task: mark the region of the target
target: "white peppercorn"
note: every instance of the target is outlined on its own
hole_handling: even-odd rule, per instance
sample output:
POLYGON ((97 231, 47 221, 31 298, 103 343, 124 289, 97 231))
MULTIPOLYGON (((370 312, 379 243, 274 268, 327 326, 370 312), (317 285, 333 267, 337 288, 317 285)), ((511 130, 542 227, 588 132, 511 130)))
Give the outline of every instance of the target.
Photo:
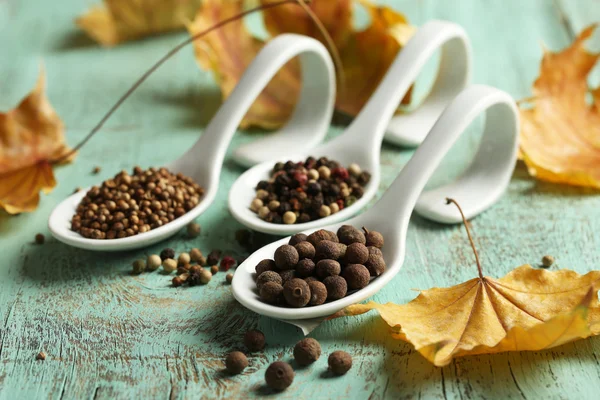
POLYGON ((160 267, 162 262, 160 256, 153 254, 148 257, 147 262, 147 266, 146 268, 151 271, 154 271, 160 267))
POLYGON ((310 169, 307 174, 309 180, 315 180, 319 179, 320 174, 319 173, 316 169, 310 169))
POLYGON ((331 215, 331 211, 330 207, 326 205, 322 205, 319 210, 319 215, 322 219, 323 218, 328 216, 331 215))
POLYGON ((360 167, 358 164, 354 163, 353 163, 349 165, 348 170, 349 173, 354 176, 358 176, 362 172, 360 167))
POLYGON ((294 224, 296 221, 296 217, 295 213, 291 211, 286 211, 283 216, 283 220, 284 224, 294 224))
POLYGON ((189 264, 191 260, 191 258, 189 254, 184 252, 185 253, 181 253, 178 258, 178 265, 182 265, 189 264))
POLYGON ((174 272, 177 268, 177 262, 173 259, 165 259, 162 264, 163 269, 166 273, 170 273, 174 272))
POLYGON ((335 214, 335 213, 339 212, 339 205, 336 203, 333 203, 329 204, 329 209, 330 207, 331 214, 335 214))
POLYGON ((258 212, 263 205, 264 205, 262 200, 257 198, 255 198, 251 203, 250 208, 253 212, 258 213, 258 212))
POLYGON ((269 194, 266 190, 262 189, 260 189, 256 191, 256 198, 262 200, 266 199, 269 195, 269 194))
POLYGON ((269 215, 270 211, 268 207, 264 206, 260 208, 258 212, 258 216, 262 219, 266 218, 269 215))

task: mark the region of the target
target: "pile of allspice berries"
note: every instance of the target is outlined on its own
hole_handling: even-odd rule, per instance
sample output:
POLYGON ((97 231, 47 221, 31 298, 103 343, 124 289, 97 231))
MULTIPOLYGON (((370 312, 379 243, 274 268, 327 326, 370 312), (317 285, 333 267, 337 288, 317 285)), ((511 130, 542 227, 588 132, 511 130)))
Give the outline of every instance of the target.
MULTIPOLYGON (((282 391, 289 387, 293 382, 295 375, 294 369, 289 363, 281 361, 277 361, 270 364, 265 373, 265 382, 268 387, 276 391, 282 391)), ((316 339, 310 338, 306 338, 299 341, 295 346, 293 350, 294 361, 301 367, 305 367, 311 365, 320 358, 322 351, 320 344, 316 339)), ((350 354, 344 351, 339 350, 331 353, 328 358, 328 369, 334 375, 343 375, 349 371, 352 366, 352 358, 350 354)), ((232 374, 241 374, 249 364, 248 358, 244 352, 240 351, 232 351, 227 356, 225 360, 226 371, 232 374)), ((244 336, 244 344, 248 352, 258 352, 263 350, 265 346, 265 336, 261 331, 255 330, 249 330, 244 336)))
POLYGON ((308 235, 301 233, 293 235, 287 244, 281 246, 274 252, 274 259, 264 259, 256 265, 256 284, 261 299, 270 304, 294 307, 315 306, 343 298, 351 291, 362 289, 368 285, 371 278, 381 275, 387 267, 381 250, 385 242, 381 233, 364 228, 361 230, 349 225, 342 225, 336 233, 322 229, 308 235))

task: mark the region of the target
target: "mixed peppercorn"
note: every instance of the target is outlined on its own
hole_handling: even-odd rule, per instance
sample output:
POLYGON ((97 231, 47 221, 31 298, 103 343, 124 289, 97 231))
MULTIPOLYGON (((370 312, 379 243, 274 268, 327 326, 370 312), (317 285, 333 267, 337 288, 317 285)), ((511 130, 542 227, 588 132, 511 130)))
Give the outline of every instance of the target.
POLYGON ((250 209, 262 219, 270 223, 285 224, 304 223, 326 217, 352 205, 363 196, 365 186, 369 183, 371 176, 369 172, 361 170, 357 164, 352 164, 346 168, 341 166, 339 162, 322 157, 318 159, 309 156, 304 162, 277 162, 272 170, 269 180, 261 181, 256 185, 256 196, 250 204, 250 209))
POLYGON ((385 271, 386 266, 381 249, 384 244, 383 236, 378 232, 365 229, 362 231, 349 225, 342 225, 336 233, 322 229, 307 235, 300 233, 292 236, 287 244, 281 246, 274 252, 274 259, 264 259, 255 266, 257 290, 262 300, 270 304, 294 307, 314 306, 345 297, 349 291, 361 289, 369 284, 371 277, 377 277, 385 271))
MULTIPOLYGON (((173 174, 165 168, 151 168, 144 170, 139 167, 134 167, 132 176, 123 170, 113 178, 105 181, 99 186, 93 186, 86 194, 78 206, 71 222, 71 229, 87 238, 98 239, 107 239, 124 238, 146 232, 161 226, 183 215, 198 205, 204 193, 203 189, 190 178, 180 174, 173 174)), ((199 233, 192 227, 189 233, 193 235, 199 233)))

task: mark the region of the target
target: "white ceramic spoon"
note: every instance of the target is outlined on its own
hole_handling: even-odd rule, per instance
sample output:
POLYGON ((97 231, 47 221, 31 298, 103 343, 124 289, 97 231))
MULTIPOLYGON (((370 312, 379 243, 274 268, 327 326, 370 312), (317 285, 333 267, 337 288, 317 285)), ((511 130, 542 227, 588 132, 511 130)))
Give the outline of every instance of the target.
POLYGON ((220 108, 196 143, 178 159, 165 166, 171 171, 176 173, 180 172, 192 178, 205 189, 205 195, 197 206, 179 218, 158 228, 126 238, 106 240, 87 239, 70 229, 70 222, 80 201, 84 196, 87 190, 80 191, 70 196, 55 207, 49 218, 48 227, 55 238, 70 245, 91 250, 108 251, 128 250, 147 246, 162 240, 176 233, 196 218, 210 206, 217 193, 223 161, 230 142, 241 120, 256 98, 276 73, 292 58, 299 55, 302 74, 312 78, 305 81, 293 115, 286 128, 289 132, 304 131, 325 131, 330 121, 335 95, 335 73, 329 54, 323 45, 314 39, 298 35, 286 34, 279 36, 268 43, 261 51, 246 71, 235 89, 220 108))
MULTIPOLYGON (((344 133, 328 142, 309 150, 289 148, 283 150, 288 156, 277 160, 282 161, 303 161, 309 156, 318 157, 325 156, 346 166, 352 163, 358 163, 363 170, 370 171, 372 178, 365 188, 363 196, 351 206, 325 218, 304 223, 289 224, 279 224, 266 222, 248 208, 255 195, 255 187, 260 180, 267 180, 275 161, 267 161, 253 167, 240 176, 233 184, 229 193, 229 208, 232 215, 241 223, 254 230, 283 236, 344 220, 359 212, 376 194, 380 179, 380 151, 384 133, 399 103, 427 61, 439 47, 448 47, 461 50, 454 53, 456 66, 457 75, 469 75, 465 71, 470 63, 466 35, 457 24, 439 21, 432 21, 422 26, 397 56, 371 98, 344 133)), ((422 136, 425 137, 441 112, 437 107, 448 104, 448 94, 459 94, 466 82, 464 78, 453 80, 451 72, 444 72, 429 102, 435 106, 428 106, 417 112, 419 116, 412 121, 422 121, 422 126, 414 127, 415 131, 423 131, 422 136)), ((447 56, 442 71, 452 70, 453 59, 447 56)))
MULTIPOLYGON (((279 307, 265 303, 258 296, 254 279, 255 265, 263 259, 272 259, 275 251, 280 246, 288 242, 289 237, 275 242, 260 249, 247 258, 237 269, 232 284, 233 294, 242 305, 257 313, 282 320, 300 327, 306 332, 321 318, 332 314, 349 305, 359 302, 376 293, 399 272, 406 254, 406 237, 411 214, 414 209, 439 221, 458 221, 462 219, 454 206, 446 205, 445 197, 455 198, 460 203, 467 218, 471 218, 492 205, 506 189, 515 166, 518 141, 518 112, 513 99, 506 93, 488 86, 476 85, 466 89, 451 102, 433 126, 431 131, 381 199, 366 212, 344 223, 381 232, 386 240, 382 251, 388 268, 384 273, 371 281, 369 285, 339 300, 312 307, 296 308, 279 307), (462 133, 475 118, 487 110, 483 136, 477 153, 472 163, 466 171, 456 182, 422 193, 426 183, 444 156, 462 133)), ((336 232, 342 223, 338 223, 319 227, 336 232)), ((311 229, 304 233, 308 234, 316 229, 311 229)))
MULTIPOLYGON (((469 38, 460 26, 450 22, 434 20, 428 22, 421 27, 415 37, 410 39, 410 44, 401 51, 404 63, 414 63, 413 75, 400 75, 409 71, 408 65, 404 65, 403 70, 391 79, 382 81, 381 85, 400 85, 399 79, 404 84, 412 84, 428 59, 440 48, 441 52, 436 79, 426 99, 412 112, 392 117, 386 120, 385 140, 395 144, 406 146, 417 146, 422 142, 434 123, 448 103, 469 84, 472 64, 471 48, 469 38), (417 50, 419 57, 412 58, 417 50)), ((233 160, 246 167, 250 167, 268 160, 281 160, 314 147, 324 139, 328 130, 328 125, 318 125, 318 129, 306 130, 288 126, 278 132, 237 148, 232 154, 233 160)), ((399 98, 390 101, 390 109, 394 111, 408 89, 408 85, 399 98)), ((375 116, 369 114, 366 119, 373 120, 375 116)), ((315 97, 315 101, 321 100, 315 97)))

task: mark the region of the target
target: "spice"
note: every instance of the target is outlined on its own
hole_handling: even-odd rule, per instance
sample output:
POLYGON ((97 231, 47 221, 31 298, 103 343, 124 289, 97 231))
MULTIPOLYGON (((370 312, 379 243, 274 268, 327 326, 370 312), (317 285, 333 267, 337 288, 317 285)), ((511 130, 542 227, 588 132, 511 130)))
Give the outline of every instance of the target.
POLYGON ((170 259, 165 259, 162 264, 162 265, 164 272, 169 274, 173 272, 177 269, 177 263, 175 260, 168 258, 170 259))
POLYGON ((297 250, 299 257, 300 260, 305 259, 311 259, 315 257, 315 252, 316 252, 315 248, 311 243, 307 241, 302 241, 293 246, 297 250))
POLYGON ((288 270, 284 270, 279 272, 279 274, 282 279, 282 283, 284 286, 286 282, 296 277, 296 271, 292 269, 288 270))
POLYGON ((174 259, 175 257, 175 253, 173 249, 169 248, 166 248, 161 251, 160 256, 161 260, 163 261, 166 259, 174 259))
POLYGON ((314 232, 307 237, 307 241, 311 243, 316 248, 317 245, 320 241, 325 240, 329 240, 335 242, 339 242, 339 240, 334 232, 329 231, 322 229, 321 229, 314 232))
POLYGON ((314 274, 315 268, 315 264, 313 260, 309 258, 305 258, 305 259, 300 260, 296 266, 295 270, 298 276, 304 278, 309 277, 314 274))
POLYGON ((369 271, 371 276, 379 276, 384 272, 386 268, 386 264, 381 251, 379 248, 372 246, 368 247, 369 253, 369 257, 367 261, 364 265, 369 271))
POLYGON ((41 351, 36 355, 36 360, 42 360, 42 361, 46 359, 47 356, 45 352, 41 351))
POLYGON ((329 369, 336 375, 342 375, 346 373, 352 366, 352 357, 346 352, 339 350, 330 354, 328 361, 329 369))
POLYGON ((203 256, 202 252, 197 248, 192 248, 189 253, 191 261, 195 262, 202 266, 206 265, 206 260, 203 256))
POLYGON ((218 273, 219 271, 219 267, 215 265, 211 266, 210 270, 213 275, 218 273))
POLYGON ((358 243, 365 244, 366 240, 365 236, 362 231, 350 225, 343 225, 338 229, 337 234, 340 242, 350 246, 353 243, 358 243))
POLYGON ((97 174, 101 171, 101 167, 97 166, 95 166, 92 170, 92 174, 96 175, 97 174))
POLYGON ((177 276, 172 279, 172 284, 174 287, 178 287, 183 285, 183 283, 187 280, 179 276, 177 276))
POLYGON ((345 267, 343 272, 342 277, 346 280, 348 288, 352 290, 365 288, 369 283, 370 277, 370 273, 368 269, 363 265, 359 264, 350 264, 345 267))
POLYGON ((226 282, 229 284, 231 284, 233 279, 233 275, 232 273, 228 273, 226 276, 226 282))
POLYGON ((146 265, 146 269, 150 271, 154 271, 158 269, 161 266, 162 262, 161 258, 157 255, 149 255, 147 259, 146 265))
POLYGON ((145 260, 141 259, 137 259, 139 260, 135 260, 132 264, 132 268, 133 266, 132 272, 135 274, 140 274, 145 271, 146 267, 146 263, 145 260))
POLYGON ((308 284, 311 292, 311 297, 308 305, 314 306, 322 304, 327 300, 327 290, 324 284, 315 278, 311 278, 313 279, 309 281, 305 280, 308 284))
POLYGON ((220 263, 221 270, 225 271, 229 271, 228 270, 236 265, 236 262, 234 258, 230 256, 224 256, 220 263))
POLYGON ((311 364, 315 362, 320 357, 321 353, 321 347, 318 341, 312 338, 306 338, 299 341, 295 346, 293 352, 294 358, 298 364, 302 366, 306 366, 311 364))
POLYGON ((187 229, 186 227, 188 237, 193 238, 194 238, 200 235, 201 231, 201 228, 199 224, 195 223, 191 223, 187 225, 187 229))
POLYGON ((244 344, 251 352, 259 351, 263 350, 265 346, 265 335, 261 331, 257 330, 248 330, 244 336, 244 344))
POLYGON ((71 222, 71 229, 86 238, 99 239, 112 239, 128 237, 149 231, 170 222, 184 214, 198 205, 204 193, 203 189, 189 178, 179 174, 174 174, 163 168, 158 169, 152 168, 146 170, 136 167, 131 175, 124 171, 103 182, 101 186, 93 186, 86 194, 79 204, 71 222))
POLYGON ((340 204, 351 204, 364 195, 364 186, 369 183, 370 175, 362 172, 357 164, 350 164, 349 170, 341 166, 340 163, 323 157, 316 160, 312 157, 308 157, 305 162, 296 162, 276 163, 272 170, 269 180, 260 181, 256 187, 255 197, 250 204, 250 209, 267 222, 288 224, 303 223, 326 217, 340 210, 340 204))
POLYGON ((276 266, 274 260, 268 259, 264 259, 257 264, 255 268, 256 274, 257 277, 261 275, 263 272, 268 271, 272 271, 276 269, 276 266))
POLYGON ((294 278, 286 282, 283 288, 283 293, 286 303, 292 307, 303 307, 309 303, 310 299, 310 289, 308 284, 303 280, 298 278, 294 278))
POLYGON ((35 235, 35 243, 39 245, 41 245, 45 243, 45 236, 43 234, 39 233, 35 235))
POLYGON ((293 246, 284 244, 278 248, 275 252, 274 257, 275 264, 277 268, 282 270, 294 268, 294 266, 298 263, 299 259, 299 255, 297 250, 293 246))
POLYGON ((260 290, 262 285, 268 282, 274 282, 281 285, 282 283, 282 279, 280 275, 276 272, 274 271, 266 271, 259 275, 257 279, 256 284, 259 290, 260 290))
POLYGON ((367 247, 363 244, 358 242, 356 242, 347 246, 347 248, 344 257, 344 262, 347 264, 362 264, 368 261, 369 255, 369 251, 367 247))
POLYGON ((542 258, 542 264, 543 268, 548 268, 552 266, 553 265, 555 260, 553 256, 547 255, 542 258))
POLYGON ((294 372, 292 368, 288 363, 278 361, 271 364, 267 369, 265 373, 265 380, 267 385, 272 389, 280 391, 285 389, 291 385, 293 381, 294 377, 294 372))
POLYGON ((269 281, 263 284, 262 284, 259 290, 259 294, 262 300, 270 304, 276 304, 280 303, 283 292, 283 287, 281 284, 274 281, 269 281))
POLYGON ((316 265, 315 270, 318 277, 322 279, 331 276, 339 275, 341 271, 341 267, 340 263, 334 260, 328 259, 320 260, 316 265))
POLYGON ((342 277, 336 275, 332 276, 328 276, 322 281, 326 288, 328 296, 328 300, 337 300, 342 298, 346 296, 347 292, 347 284, 346 280, 342 277))
POLYGON ((182 265, 189 264, 191 260, 191 258, 189 254, 184 252, 185 253, 181 253, 178 258, 178 265, 182 265))
POLYGON ((221 250, 215 249, 211 251, 206 259, 207 266, 208 265, 216 265, 218 264, 222 254, 221 250))
POLYGON ((384 244, 384 239, 382 234, 376 231, 370 231, 363 227, 364 233, 365 231, 366 242, 366 246, 373 246, 378 248, 382 248, 384 244))
POLYGON ((347 246, 341 243, 337 243, 329 240, 321 240, 315 247, 315 256, 317 260, 325 260, 323 259, 337 260, 343 258, 345 254, 347 246))
POLYGON ((225 365, 228 372, 232 374, 238 374, 242 372, 248 365, 248 360, 245 354, 239 351, 234 351, 229 353, 225 361, 225 365))
POLYGON ((292 235, 288 243, 290 245, 294 246, 298 244, 307 240, 307 235, 303 233, 298 233, 293 235, 292 235))

